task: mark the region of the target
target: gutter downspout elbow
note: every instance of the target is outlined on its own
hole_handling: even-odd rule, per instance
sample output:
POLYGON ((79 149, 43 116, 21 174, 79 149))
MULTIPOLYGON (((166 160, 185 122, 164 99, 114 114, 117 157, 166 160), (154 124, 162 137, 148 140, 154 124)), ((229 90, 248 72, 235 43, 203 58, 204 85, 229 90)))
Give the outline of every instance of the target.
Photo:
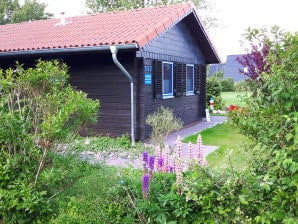
POLYGON ((110 50, 112 54, 112 58, 114 63, 124 74, 129 80, 130 81, 131 99, 131 138, 132 146, 136 145, 135 144, 135 130, 134 125, 135 127, 134 116, 134 110, 135 112, 134 103, 134 85, 132 76, 129 73, 123 66, 119 61, 117 57, 118 50, 117 46, 110 46, 110 50))

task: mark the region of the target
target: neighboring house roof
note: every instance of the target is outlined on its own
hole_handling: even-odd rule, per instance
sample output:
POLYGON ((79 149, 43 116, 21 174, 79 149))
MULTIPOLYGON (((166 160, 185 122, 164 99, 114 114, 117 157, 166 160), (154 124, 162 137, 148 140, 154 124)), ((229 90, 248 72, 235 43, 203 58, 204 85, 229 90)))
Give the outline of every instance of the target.
POLYGON ((224 73, 224 70, 225 64, 211 64, 209 68, 208 76, 212 76, 219 73, 224 73))
POLYGON ((236 82, 248 79, 248 77, 244 75, 244 74, 240 72, 240 69, 243 69, 243 67, 236 59, 237 57, 241 57, 243 55, 241 54, 237 55, 228 55, 226 61, 226 63, 220 64, 211 64, 210 67, 208 74, 208 76, 212 76, 217 73, 221 73, 220 72, 224 73, 224 79, 231 78, 236 82))
POLYGON ((18 52, 50 50, 97 47, 113 45, 127 45, 131 44, 136 45, 136 48, 141 48, 185 18, 190 15, 196 19, 191 21, 195 27, 199 27, 199 31, 194 31, 195 38, 204 41, 203 51, 208 58, 205 60, 211 63, 218 63, 219 59, 218 55, 212 44, 191 3, 181 3, 167 6, 155 7, 151 7, 133 10, 104 13, 66 18, 65 20, 55 19, 43 20, 5 25, 0 26, 0 56, 18 52))
POLYGON ((237 57, 241 57, 243 55, 239 54, 241 55, 228 55, 227 58, 225 65, 224 74, 224 78, 231 78, 236 82, 244 80, 248 78, 248 77, 244 75, 244 74, 240 72, 240 69, 243 69, 243 67, 236 59, 237 57))

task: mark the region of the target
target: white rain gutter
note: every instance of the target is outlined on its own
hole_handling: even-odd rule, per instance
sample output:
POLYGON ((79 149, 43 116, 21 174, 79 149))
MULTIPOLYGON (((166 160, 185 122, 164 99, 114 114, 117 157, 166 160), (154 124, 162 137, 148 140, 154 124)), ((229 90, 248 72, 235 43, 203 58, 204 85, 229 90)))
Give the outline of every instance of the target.
MULTIPOLYGON (((5 52, 0 52, 0 58, 3 57, 7 57, 26 56, 30 56, 35 55, 33 56, 48 55, 62 54, 69 53, 81 53, 100 52, 109 51, 110 49, 110 45, 104 45, 102 46, 81 47, 60 48, 46 49, 26 50, 9 51, 5 52)), ((139 45, 135 44, 120 44, 122 45, 117 45, 118 50, 137 50, 139 45)))
POLYGON ((117 57, 118 49, 118 47, 114 45, 109 47, 112 54, 112 58, 115 64, 126 76, 129 80, 130 81, 131 99, 131 138, 132 146, 136 145, 135 144, 135 130, 134 125, 135 127, 134 116, 134 110, 135 112, 134 103, 134 84, 132 76, 129 73, 123 66, 119 61, 117 57))

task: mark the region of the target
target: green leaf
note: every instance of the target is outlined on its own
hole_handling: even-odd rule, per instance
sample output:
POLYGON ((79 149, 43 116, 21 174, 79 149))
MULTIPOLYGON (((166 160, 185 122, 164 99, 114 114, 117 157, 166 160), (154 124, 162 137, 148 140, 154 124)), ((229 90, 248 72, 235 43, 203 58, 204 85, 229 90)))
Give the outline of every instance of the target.
POLYGON ((243 204, 247 205, 248 203, 245 198, 245 195, 241 194, 243 195, 239 195, 239 199, 241 204, 243 204))
POLYGON ((287 135, 285 136, 287 141, 289 142, 293 137, 293 134, 291 133, 287 133, 289 134, 285 134, 287 135))

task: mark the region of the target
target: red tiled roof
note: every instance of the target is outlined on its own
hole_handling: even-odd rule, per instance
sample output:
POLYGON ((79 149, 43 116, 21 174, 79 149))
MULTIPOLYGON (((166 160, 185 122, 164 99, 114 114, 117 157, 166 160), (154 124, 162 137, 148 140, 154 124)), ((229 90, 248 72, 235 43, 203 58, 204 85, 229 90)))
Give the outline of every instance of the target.
POLYGON ((0 26, 0 52, 9 52, 48 49, 71 48, 120 44, 136 44, 140 47, 143 47, 160 34, 177 23, 192 12, 193 8, 189 2, 167 6, 124 11, 66 18, 69 23, 62 25, 57 25, 61 19, 53 19, 5 25, 0 26))

